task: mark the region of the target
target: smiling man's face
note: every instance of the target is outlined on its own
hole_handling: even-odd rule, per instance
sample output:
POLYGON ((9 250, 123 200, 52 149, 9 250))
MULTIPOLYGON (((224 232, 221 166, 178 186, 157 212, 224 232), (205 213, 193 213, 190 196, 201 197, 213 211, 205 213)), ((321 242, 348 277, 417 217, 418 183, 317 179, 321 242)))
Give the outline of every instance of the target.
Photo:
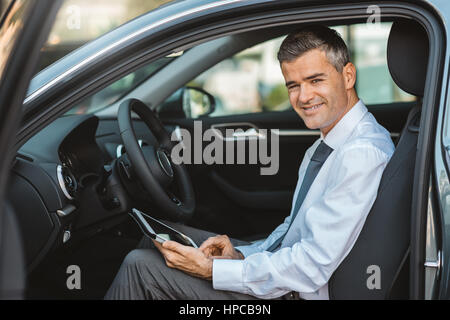
POLYGON ((356 93, 353 89, 356 77, 356 71, 354 65, 349 63, 343 68, 342 72, 338 72, 334 66, 330 63, 326 55, 325 51, 318 49, 313 49, 308 51, 293 61, 284 61, 281 66, 288 90, 290 102, 296 111, 303 120, 308 128, 313 129, 320 129, 325 136, 345 114, 358 100, 356 93))

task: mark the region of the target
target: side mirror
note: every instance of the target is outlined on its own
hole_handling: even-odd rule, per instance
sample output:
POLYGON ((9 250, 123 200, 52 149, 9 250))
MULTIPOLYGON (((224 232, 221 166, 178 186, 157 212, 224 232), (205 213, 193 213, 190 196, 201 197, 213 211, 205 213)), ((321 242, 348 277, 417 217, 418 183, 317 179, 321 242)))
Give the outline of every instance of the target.
POLYGON ((196 87, 184 87, 182 94, 182 105, 184 113, 187 118, 196 118, 206 116, 214 112, 216 103, 214 97, 203 89, 196 87))
POLYGON ((201 88, 193 87, 183 87, 176 91, 157 108, 160 119, 173 119, 196 118, 208 115, 215 111, 216 99, 210 94, 201 88))

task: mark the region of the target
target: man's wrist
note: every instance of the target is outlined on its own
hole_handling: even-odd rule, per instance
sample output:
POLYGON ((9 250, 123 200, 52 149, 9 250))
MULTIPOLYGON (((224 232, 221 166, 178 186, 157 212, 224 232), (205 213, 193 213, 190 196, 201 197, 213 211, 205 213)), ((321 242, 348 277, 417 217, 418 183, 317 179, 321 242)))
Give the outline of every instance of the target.
POLYGON ((245 258, 245 257, 241 251, 237 249, 235 249, 235 250, 237 254, 237 260, 244 260, 245 258))
POLYGON ((208 260, 206 270, 206 275, 205 279, 208 280, 212 280, 213 270, 213 259, 208 258, 208 260))

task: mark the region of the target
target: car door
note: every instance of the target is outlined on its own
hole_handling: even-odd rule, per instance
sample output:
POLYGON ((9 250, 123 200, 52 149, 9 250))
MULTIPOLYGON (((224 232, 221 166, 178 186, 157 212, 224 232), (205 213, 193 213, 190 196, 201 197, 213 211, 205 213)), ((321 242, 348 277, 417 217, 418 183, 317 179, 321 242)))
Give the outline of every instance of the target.
POLYGON ((12 0, 1 20, 0 33, 0 91, 0 148, 1 155, 0 163, 0 220, 0 299, 17 299, 22 297, 22 291, 24 287, 24 269, 19 232, 13 211, 3 200, 11 163, 14 158, 13 144, 21 113, 21 109, 28 85, 35 68, 40 49, 48 33, 60 1, 45 0, 41 1, 33 0, 12 0))
MULTIPOLYGON (((204 6, 196 10, 190 10, 185 15, 178 14, 170 15, 170 8, 156 12, 153 18, 149 22, 144 19, 136 19, 135 23, 128 26, 133 26, 142 22, 151 27, 137 34, 136 38, 124 37, 120 34, 110 34, 101 41, 91 45, 87 45, 83 50, 71 56, 72 61, 67 59, 52 69, 44 75, 49 76, 48 80, 42 77, 35 80, 36 84, 28 97, 30 121, 25 124, 21 131, 19 141, 24 141, 58 115, 63 113, 71 108, 73 103, 88 94, 100 89, 117 78, 118 74, 125 73, 141 63, 138 59, 147 60, 161 53, 155 53, 158 49, 165 53, 174 52, 182 48, 188 42, 182 37, 189 37, 189 41, 199 41, 208 36, 218 36, 212 32, 213 28, 208 29, 204 26, 210 24, 220 15, 216 12, 209 9, 216 5, 212 1, 208 1, 208 7, 204 6), (108 50, 102 50, 102 54, 96 54, 95 47, 106 48, 107 40, 117 40, 116 45, 108 50), (58 67, 67 66, 72 66, 71 72, 63 74, 53 81, 52 75, 59 75, 58 67), (49 111, 35 120, 31 117, 42 109, 49 111), (153 50, 143 51, 149 45, 153 50), (197 20, 189 16, 189 14, 200 18, 197 20), (182 25, 186 19, 190 19, 189 23, 182 25), (182 29, 189 30, 189 34, 182 29), (196 26, 197 33, 193 31, 196 26), (164 37, 164 42, 160 40, 164 37)), ((265 11, 263 6, 268 7, 274 1, 228 1, 225 8, 225 1, 217 1, 217 12, 221 9, 218 5, 223 5, 226 10, 221 10, 220 16, 232 20, 233 16, 239 16, 243 11, 249 17, 254 16, 266 23, 275 21, 266 21, 260 18, 256 13, 265 11), (230 11, 232 6, 242 6, 244 10, 230 11)), ((275 127, 281 129, 289 129, 289 127, 282 127, 275 118, 287 115, 290 119, 294 114, 290 111, 281 111, 286 113, 265 115, 261 114, 230 116, 235 124, 245 122, 259 125, 259 129, 264 128, 263 123, 267 124, 267 128, 275 127), (266 118, 258 120, 258 117, 266 118), (245 119, 247 116, 252 118, 245 119)), ((248 212, 245 207, 240 211, 234 211, 235 206, 224 207, 223 219, 244 231, 246 224, 240 221, 247 222, 247 225, 254 221, 239 213, 244 211, 248 212), (235 213, 235 219, 228 219, 230 213, 235 213)), ((277 14, 276 18, 283 19, 283 23, 292 22, 293 17, 289 17, 299 3, 298 1, 278 1, 273 7, 279 7, 285 10, 282 14, 277 14)), ((216 197, 222 197, 224 202, 231 203, 228 197, 224 197, 223 193, 217 188, 210 187, 212 192, 206 193, 201 197, 216 207, 220 206, 222 202, 214 201, 216 197)), ((367 6, 358 5, 353 8, 343 8, 347 17, 354 16, 365 17, 367 6)), ((220 118, 205 120, 205 128, 211 127, 215 124, 228 124, 230 119, 220 118)), ((194 178, 207 177, 208 167, 191 168, 196 171, 194 178)), ((337 10, 330 10, 325 6, 321 6, 324 11, 320 13, 320 19, 329 18, 328 14, 336 14, 337 10)), ((173 123, 188 128, 192 128, 192 118, 173 122, 173 123)), ((225 177, 230 181, 230 177, 236 180, 248 180, 243 182, 253 183, 249 179, 236 173, 225 177)), ((394 16, 398 14, 393 12, 398 8, 390 3, 391 9, 387 7, 385 11, 394 16)), ((253 215, 258 219, 255 221, 264 220, 259 215, 260 209, 253 209, 253 215)), ((264 191, 263 185, 257 185, 258 189, 248 191, 257 192, 264 191)), ((288 184, 295 180, 296 171, 293 175, 288 177, 288 184)), ((185 1, 178 1, 174 7, 187 5, 185 1)), ((243 24, 234 26, 227 33, 244 26, 243 24)), ((268 209, 269 214, 279 220, 281 216, 271 214, 272 209, 268 209)), ((206 210, 199 205, 206 215, 209 212, 215 213, 214 210, 206 210)), ((245 25, 246 28, 258 26, 256 23, 245 25)), ((7 105, 11 109, 14 105, 1 103, 2 107, 7 105)), ((386 122, 381 123, 386 126, 390 119, 386 115, 386 122)), ((178 75, 172 80, 175 81, 183 75, 178 75)), ((209 219, 214 220, 217 215, 212 215, 209 219)), ((387 107, 395 107, 395 104, 391 103, 387 107)), ((271 206, 280 205, 276 201, 271 206)), ((369 105, 370 109, 379 107, 369 105)), ((237 173, 241 169, 236 165, 237 173)), ((277 183, 286 183, 280 179, 277 183)), ((288 213, 283 210, 283 217, 288 213)), ((250 229, 247 235, 254 232, 250 229)), ((292 128, 296 130, 301 129, 301 127, 292 128)), ((42 1, 44 6, 49 4, 42 1)), ((273 187, 269 183, 266 187, 273 187)), ((239 194, 243 189, 238 189, 239 194)), ((275 190, 268 189, 271 193, 275 190)), ((8 83, 14 83, 10 79, 8 83)), ((209 187, 205 183, 204 188, 209 187)), ((242 193, 245 197, 248 193, 242 193)), ((377 119, 381 118, 376 114, 377 119)), ((343 10, 340 14, 344 15, 343 10)), ((1 126, 2 130, 6 127, 1 126)), ((219 220, 216 225, 220 224, 219 220)), ((15 91, 7 91, 11 93, 15 91)))

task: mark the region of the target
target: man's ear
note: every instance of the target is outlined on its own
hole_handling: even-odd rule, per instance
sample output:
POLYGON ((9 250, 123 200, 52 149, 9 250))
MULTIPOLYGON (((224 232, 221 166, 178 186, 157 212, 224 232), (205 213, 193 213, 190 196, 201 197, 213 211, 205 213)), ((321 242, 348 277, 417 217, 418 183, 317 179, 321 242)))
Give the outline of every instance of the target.
POLYGON ((345 84, 346 90, 354 88, 356 81, 356 67, 350 62, 348 62, 343 68, 342 74, 344 78, 345 84))

